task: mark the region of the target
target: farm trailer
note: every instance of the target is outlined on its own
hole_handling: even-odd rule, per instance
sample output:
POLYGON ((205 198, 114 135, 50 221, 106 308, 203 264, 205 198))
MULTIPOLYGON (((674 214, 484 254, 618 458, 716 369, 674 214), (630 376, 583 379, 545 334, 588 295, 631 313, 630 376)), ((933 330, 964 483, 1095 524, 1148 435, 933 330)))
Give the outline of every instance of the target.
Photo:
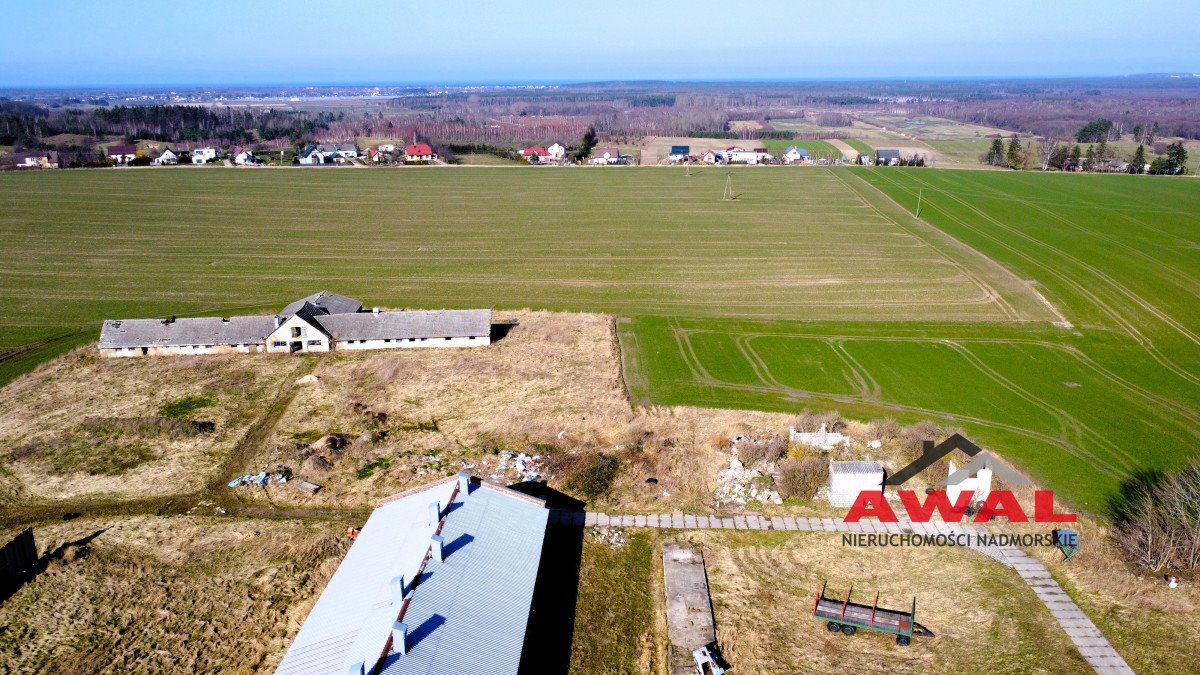
POLYGON ((914 596, 911 613, 878 608, 878 591, 871 606, 850 602, 852 587, 848 589, 845 598, 841 601, 825 596, 826 581, 815 595, 813 615, 815 619, 827 621, 827 631, 832 632, 841 632, 848 636, 854 635, 858 628, 862 628, 895 635, 897 644, 901 646, 909 646, 913 637, 933 637, 933 632, 915 622, 916 600, 914 596))

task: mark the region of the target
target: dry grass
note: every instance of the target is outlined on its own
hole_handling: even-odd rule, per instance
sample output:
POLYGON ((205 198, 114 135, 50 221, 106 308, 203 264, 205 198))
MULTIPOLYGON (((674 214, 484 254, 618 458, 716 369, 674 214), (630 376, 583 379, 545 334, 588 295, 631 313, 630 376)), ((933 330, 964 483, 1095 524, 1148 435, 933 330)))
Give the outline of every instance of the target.
POLYGON ((101 496, 144 497, 199 490, 254 419, 262 402, 303 363, 278 357, 213 356, 179 358, 101 359, 93 346, 85 346, 47 364, 0 389, 0 409, 7 411, 0 419, 0 504, 23 500, 59 500, 101 496), (162 405, 196 395, 211 395, 215 404, 193 412, 196 419, 215 422, 215 432, 200 434, 164 434, 152 426, 120 433, 97 434, 87 420, 119 418, 133 420, 157 416, 162 405), (115 454, 121 461, 106 461, 115 454))
POLYGON ((808 672, 978 672, 1000 668, 1005 672, 1078 672, 1087 667, 1051 615, 1015 573, 975 553, 960 549, 861 549, 842 546, 839 534, 714 532, 687 533, 687 538, 705 550, 719 638, 729 659, 739 671, 759 673, 808 672), (903 610, 917 597, 917 621, 935 632, 937 637, 915 639, 909 648, 897 647, 891 635, 863 632, 853 637, 827 633, 824 623, 811 619, 813 593, 827 579, 831 595, 841 595, 853 583, 855 599, 869 603, 878 590, 882 607, 903 610))
POLYGON ((20 673, 268 672, 276 666, 321 589, 336 568, 347 546, 337 526, 282 522, 232 521, 193 517, 140 517, 100 522, 74 522, 35 529, 41 552, 103 530, 93 541, 50 563, 49 569, 0 606, 0 671, 20 673))

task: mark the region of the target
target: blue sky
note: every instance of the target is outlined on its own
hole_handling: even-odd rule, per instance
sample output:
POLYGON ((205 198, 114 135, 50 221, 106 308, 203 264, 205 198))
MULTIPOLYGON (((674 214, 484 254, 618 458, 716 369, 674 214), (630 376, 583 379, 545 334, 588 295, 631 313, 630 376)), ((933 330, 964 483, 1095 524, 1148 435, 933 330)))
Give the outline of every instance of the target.
POLYGON ((281 83, 531 82, 624 79, 805 79, 931 77, 1115 75, 1148 72, 1200 71, 1200 2, 1193 0, 1015 0, 987 3, 974 0, 677 1, 421 0, 17 0, 4 6, 8 37, 0 43, 0 87, 281 83))

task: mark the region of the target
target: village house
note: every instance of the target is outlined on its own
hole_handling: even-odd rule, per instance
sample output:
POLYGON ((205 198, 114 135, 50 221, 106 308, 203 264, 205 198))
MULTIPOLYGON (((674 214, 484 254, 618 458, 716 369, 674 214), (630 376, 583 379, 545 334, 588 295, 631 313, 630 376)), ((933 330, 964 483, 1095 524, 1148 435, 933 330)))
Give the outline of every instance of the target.
POLYGON ((811 163, 811 155, 807 149, 795 146, 789 146, 781 156, 785 164, 794 165, 806 165, 811 163))
POLYGON ((127 145, 117 145, 109 146, 106 150, 107 158, 114 161, 118 164, 125 164, 133 160, 137 155, 137 146, 132 144, 127 145))
POLYGON ((880 148, 876 150, 875 164, 879 165, 894 166, 899 164, 901 157, 899 149, 880 148))
POLYGON ((738 146, 729 146, 725 152, 726 160, 730 163, 737 163, 754 165, 768 162, 773 158, 765 148, 757 148, 752 150, 748 150, 738 146))
POLYGON ((218 154, 218 149, 211 147, 194 148, 191 152, 192 163, 197 165, 200 164, 204 164, 216 158, 218 154))
POLYGON ((376 149, 381 153, 396 153, 396 145, 392 143, 384 143, 386 144, 380 144, 376 149))
POLYGON ((722 157, 721 153, 707 149, 700 157, 701 162, 708 164, 715 164, 721 161, 722 157))
POLYGON ((560 162, 565 158, 566 152, 566 147, 556 142, 547 147, 547 150, 551 159, 556 162, 560 162))
POLYGON ((317 165, 325 163, 325 156, 317 150, 317 146, 310 144, 303 149, 297 158, 297 162, 302 165, 317 165))
POLYGON ((620 162, 621 158, 618 148, 613 147, 597 148, 593 149, 591 156, 588 158, 588 163, 594 165, 605 165, 616 164, 620 162))
POLYGON ((553 161, 548 150, 540 146, 531 146, 520 151, 521 156, 528 162, 532 164, 545 163, 549 163, 553 161))
POLYGON ((168 147, 163 149, 161 153, 153 161, 153 165, 174 165, 178 163, 178 154, 174 152, 171 148, 168 147))
POLYGON ((125 357, 156 355, 193 355, 227 353, 296 353, 352 350, 439 347, 470 347, 490 344, 491 310, 381 311, 377 308, 365 312, 360 301, 334 293, 323 291, 291 303, 275 316, 254 316, 105 320, 102 326, 99 347, 102 356, 125 357))
POLYGON ((529 640, 531 653, 526 653, 526 631, 530 625, 550 511, 543 501, 518 491, 484 482, 466 472, 383 499, 371 514, 307 616, 275 672, 280 675, 448 673, 502 675, 540 671, 537 641, 529 640))
POLYGON ((672 163, 676 163, 688 160, 690 153, 690 146, 686 145, 672 145, 668 157, 668 161, 672 163))
POLYGON ((59 161, 57 151, 36 151, 16 153, 14 156, 14 165, 18 168, 38 168, 42 169, 59 168, 59 161))
POLYGON ((234 157, 233 161, 235 165, 256 165, 264 163, 249 150, 244 150, 237 153, 234 157))
POLYGON ((436 155, 428 143, 413 143, 407 145, 404 150, 404 158, 405 162, 428 162, 436 159, 436 155))

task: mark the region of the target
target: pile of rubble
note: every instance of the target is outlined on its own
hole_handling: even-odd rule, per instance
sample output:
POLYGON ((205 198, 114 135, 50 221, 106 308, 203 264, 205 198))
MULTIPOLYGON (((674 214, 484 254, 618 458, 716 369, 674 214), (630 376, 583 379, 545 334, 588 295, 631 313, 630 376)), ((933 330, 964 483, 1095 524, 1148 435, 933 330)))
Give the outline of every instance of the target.
POLYGON ((746 468, 736 456, 731 459, 729 467, 718 473, 718 485, 714 497, 718 507, 730 505, 743 506, 752 501, 775 504, 782 504, 783 500, 780 494, 763 483, 769 482, 772 467, 768 466, 763 470, 746 468), (760 480, 767 476, 768 481, 760 480))
POLYGON ((594 526, 588 529, 588 534, 595 540, 612 548, 622 548, 627 542, 627 537, 622 529, 598 526, 594 526))
POLYGON ((243 486, 265 486, 271 483, 282 484, 286 484, 292 477, 292 473, 291 469, 285 466, 279 466, 274 470, 269 472, 265 470, 256 474, 249 474, 237 477, 228 483, 228 487, 233 488, 243 486))

